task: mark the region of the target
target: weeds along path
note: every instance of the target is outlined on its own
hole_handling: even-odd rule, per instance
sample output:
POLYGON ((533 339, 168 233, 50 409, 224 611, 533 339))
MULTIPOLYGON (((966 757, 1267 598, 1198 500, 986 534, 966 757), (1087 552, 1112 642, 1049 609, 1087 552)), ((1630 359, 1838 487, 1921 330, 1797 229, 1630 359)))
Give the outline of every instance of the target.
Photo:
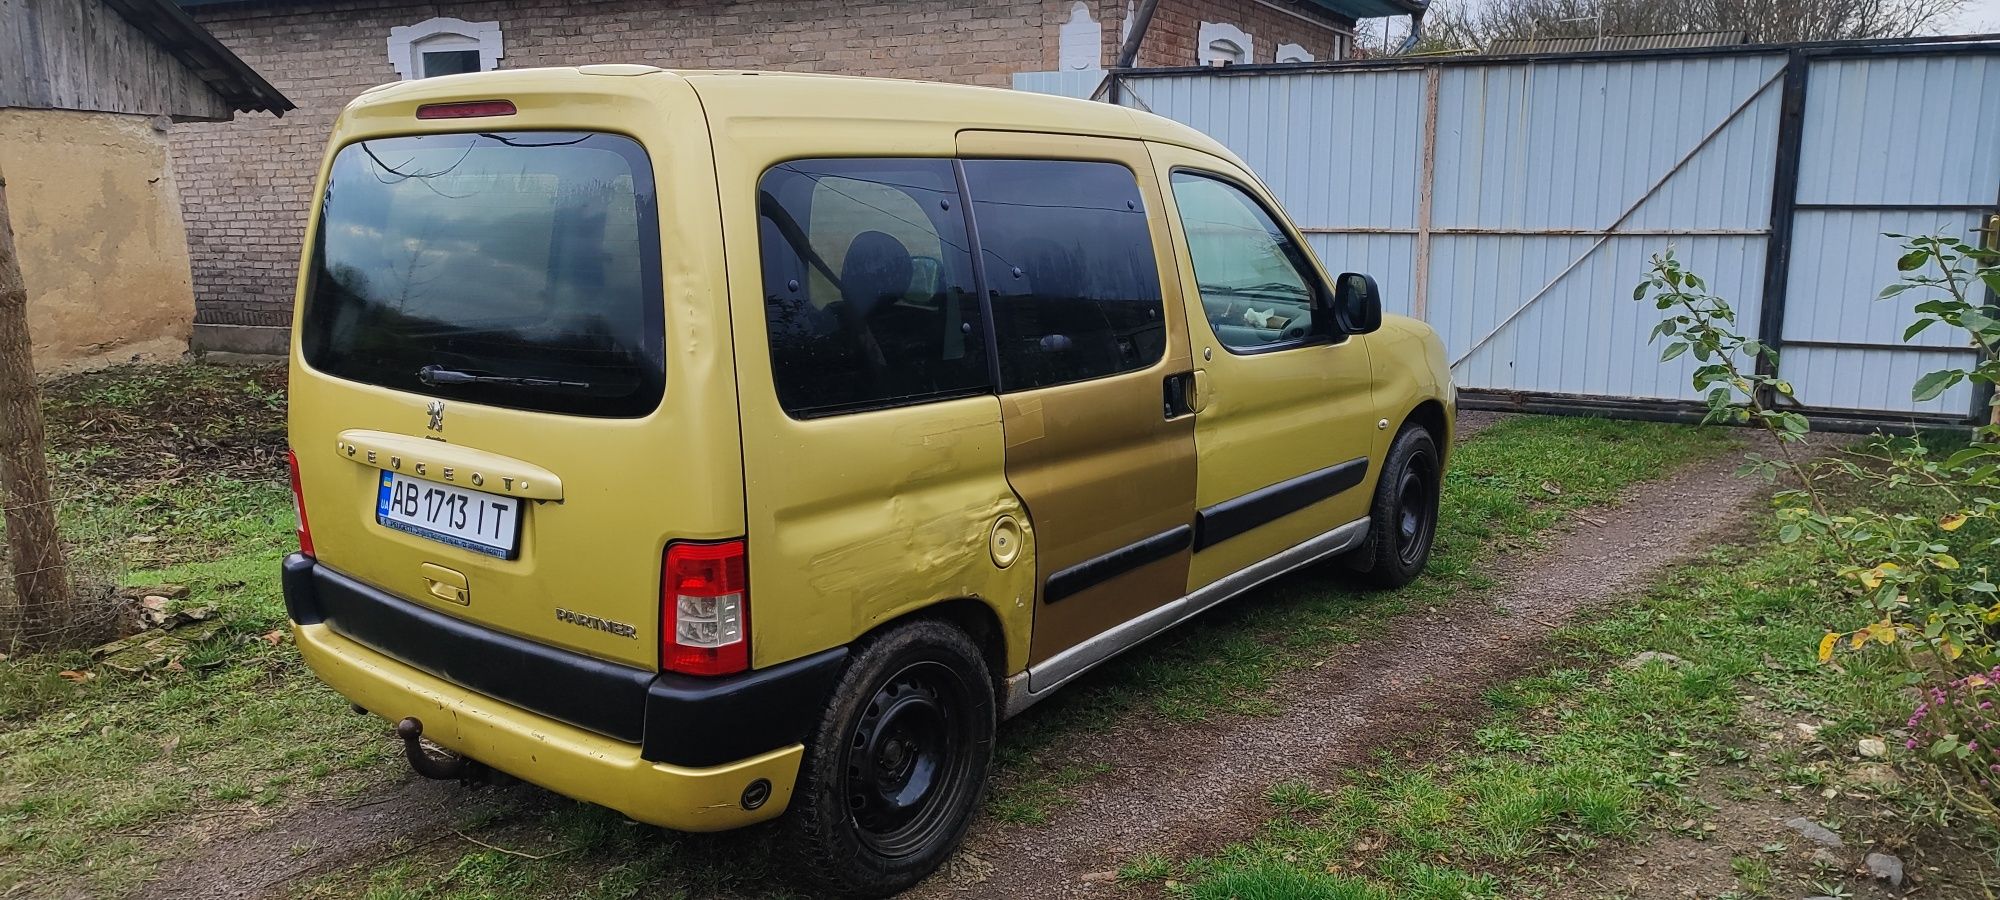
POLYGON ((1739 455, 1731 453, 1630 489, 1613 506, 1591 510, 1548 538, 1547 548, 1495 563, 1493 588, 1461 594, 1448 602, 1392 618, 1370 639, 1334 649, 1325 659, 1280 677, 1269 693, 1280 709, 1270 717, 1235 716, 1197 727, 1145 720, 1081 736, 1060 751, 1065 760, 1086 767, 1108 767, 1108 773, 1074 790, 1074 802, 1063 806, 1043 825, 1006 825, 984 818, 953 865, 911 894, 916 897, 1073 897, 1127 894, 1116 882, 1116 869, 1150 853, 1181 859, 1249 838, 1270 815, 1264 792, 1280 780, 1328 775, 1420 736, 1481 715, 1483 689, 1529 672, 1537 663, 1547 635, 1571 616, 1642 585, 1650 575, 1708 545, 1758 503, 1756 485, 1734 476, 1739 455))

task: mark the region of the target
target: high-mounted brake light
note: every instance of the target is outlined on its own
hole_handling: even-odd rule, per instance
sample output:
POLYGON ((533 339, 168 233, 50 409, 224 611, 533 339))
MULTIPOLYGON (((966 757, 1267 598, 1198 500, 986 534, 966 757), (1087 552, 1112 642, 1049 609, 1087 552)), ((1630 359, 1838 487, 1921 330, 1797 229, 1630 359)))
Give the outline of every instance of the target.
POLYGON ((517 111, 514 104, 507 100, 475 101, 419 105, 416 114, 417 119, 448 119, 505 116, 514 115, 517 111))
POLYGON ((745 541, 740 539, 713 543, 676 542, 668 546, 662 566, 661 665, 664 670, 691 675, 722 675, 746 671, 749 666, 749 606, 745 541))
POLYGON ((297 524, 296 531, 301 553, 314 557, 315 553, 303 497, 299 467, 295 453, 288 449, 287 456, 291 488, 294 500, 297 524))

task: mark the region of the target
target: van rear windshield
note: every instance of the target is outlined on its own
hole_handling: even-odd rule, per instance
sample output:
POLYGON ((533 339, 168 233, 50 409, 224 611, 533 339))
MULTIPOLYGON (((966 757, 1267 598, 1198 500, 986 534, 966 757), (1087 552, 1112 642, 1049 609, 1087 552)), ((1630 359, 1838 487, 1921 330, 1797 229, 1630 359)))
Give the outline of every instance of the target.
POLYGON ((307 364, 336 377, 429 395, 520 409, 606 417, 641 417, 657 407, 664 388, 663 315, 654 187, 645 151, 633 139, 600 133, 512 132, 386 138, 348 144, 335 157, 322 209, 300 339, 307 364))

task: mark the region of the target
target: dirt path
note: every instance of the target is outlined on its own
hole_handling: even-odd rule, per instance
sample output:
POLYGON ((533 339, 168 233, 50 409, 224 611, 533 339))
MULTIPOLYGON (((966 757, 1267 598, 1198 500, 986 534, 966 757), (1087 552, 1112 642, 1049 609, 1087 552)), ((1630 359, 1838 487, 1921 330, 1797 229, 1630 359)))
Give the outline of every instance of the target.
POLYGON ((284 894, 291 886, 350 865, 383 859, 406 848, 415 850, 445 837, 456 839, 452 823, 504 813, 535 801, 534 792, 487 790, 472 792, 457 784, 407 777, 368 796, 348 803, 322 803, 267 817, 253 811, 216 829, 227 833, 188 853, 181 864, 168 866, 132 896, 160 900, 240 900, 284 894))
POLYGON ((1481 689, 1532 670, 1546 635, 1571 615, 1643 584, 1646 577, 1703 546, 1753 505, 1754 491, 1732 474, 1739 462, 1733 453, 1661 480, 1635 486, 1616 507, 1594 510, 1545 549, 1501 564, 1492 590, 1468 594, 1450 604, 1398 617, 1369 642, 1336 649, 1322 662, 1289 675, 1270 692, 1286 704, 1278 717, 1244 717, 1199 728, 1147 722, 1082 737, 1065 755, 1079 764, 1106 763, 1111 773, 1084 787, 1078 800, 1044 826, 1003 826, 984 820, 949 871, 911 893, 916 897, 1064 897, 1116 895, 1115 869, 1149 852, 1182 858, 1251 837, 1270 812, 1262 797, 1269 786, 1284 779, 1325 775, 1361 763, 1399 737, 1425 733, 1459 717, 1478 716, 1481 689))
POLYGON ((1456 444, 1470 439, 1490 427, 1511 417, 1511 413, 1480 411, 1462 411, 1456 416, 1454 436, 1456 444))

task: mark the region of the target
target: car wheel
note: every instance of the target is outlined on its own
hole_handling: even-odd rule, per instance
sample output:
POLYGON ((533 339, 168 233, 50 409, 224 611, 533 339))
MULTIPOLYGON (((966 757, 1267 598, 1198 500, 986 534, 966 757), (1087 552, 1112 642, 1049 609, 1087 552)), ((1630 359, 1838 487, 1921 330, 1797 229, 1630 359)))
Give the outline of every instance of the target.
POLYGON ((1348 557, 1349 566, 1370 584, 1383 588, 1398 588, 1416 578, 1427 564, 1435 534, 1443 470, 1439 452, 1432 434, 1420 426, 1406 425, 1398 434, 1388 452, 1370 509, 1369 536, 1364 544, 1348 557))
POLYGON ((788 818, 788 833, 803 875, 821 894, 880 898, 910 888, 943 864, 960 843, 980 805, 991 759, 996 722, 993 679, 979 649, 965 632, 940 621, 919 621, 884 632, 857 645, 834 693, 834 701, 810 735, 788 818))

